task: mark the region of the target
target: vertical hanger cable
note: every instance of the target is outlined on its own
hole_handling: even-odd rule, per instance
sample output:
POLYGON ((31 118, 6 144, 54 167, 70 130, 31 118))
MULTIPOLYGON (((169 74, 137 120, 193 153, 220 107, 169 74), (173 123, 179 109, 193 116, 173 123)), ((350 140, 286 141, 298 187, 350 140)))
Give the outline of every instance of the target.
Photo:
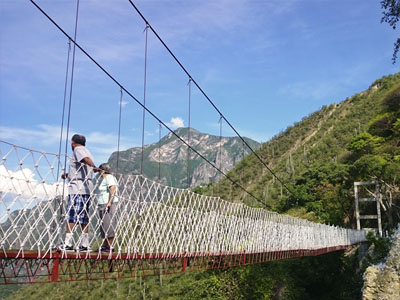
MULTIPOLYGON (((187 135, 188 145, 190 146, 191 134, 191 81, 192 81, 191 77, 189 77, 188 86, 188 130, 187 135)), ((189 190, 190 186, 190 147, 188 147, 187 148, 187 187, 189 190)))
POLYGON ((143 107, 142 128, 142 142, 141 157, 141 161, 140 174, 143 175, 144 152, 144 141, 145 121, 145 117, 146 109, 145 111, 146 103, 146 97, 147 77, 147 59, 148 39, 148 32, 149 24, 146 24, 146 27, 144 31, 145 35, 145 52, 144 73, 144 86, 143 107))
POLYGON ((122 109, 123 91, 121 87, 120 92, 119 110, 119 114, 118 131, 118 137, 117 154, 116 172, 118 175, 119 171, 119 166, 120 148, 120 135, 121 129, 122 113, 122 109))

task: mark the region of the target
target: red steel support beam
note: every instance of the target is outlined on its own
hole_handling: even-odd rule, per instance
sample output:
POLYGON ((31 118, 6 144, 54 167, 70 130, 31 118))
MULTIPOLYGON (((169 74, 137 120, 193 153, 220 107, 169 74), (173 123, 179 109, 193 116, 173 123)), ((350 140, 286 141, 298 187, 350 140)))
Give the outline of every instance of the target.
POLYGON ((51 279, 52 282, 57 282, 59 278, 59 269, 60 259, 59 257, 55 257, 53 260, 53 264, 52 268, 51 279))
POLYGON ((348 245, 337 246, 310 250, 306 249, 273 251, 267 252, 249 252, 243 251, 235 253, 198 253, 194 254, 184 253, 180 255, 168 254, 151 254, 130 256, 125 254, 107 254, 91 253, 83 255, 75 253, 65 253, 53 252, 41 257, 34 251, 24 251, 24 257, 17 251, 10 251, 6 253, 0 253, 0 285, 9 284, 55 282, 90 280, 101 280, 114 278, 127 278, 165 274, 173 274, 221 268, 228 268, 260 263, 276 260, 288 259, 307 256, 314 256, 346 249, 348 245))

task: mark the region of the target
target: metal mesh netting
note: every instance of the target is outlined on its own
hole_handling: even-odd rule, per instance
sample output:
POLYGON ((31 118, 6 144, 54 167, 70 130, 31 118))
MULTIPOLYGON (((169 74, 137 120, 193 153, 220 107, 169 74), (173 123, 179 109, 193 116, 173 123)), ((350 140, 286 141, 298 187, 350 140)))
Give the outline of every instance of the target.
MULTIPOLYGON (((208 255, 226 253, 260 253, 279 250, 314 249, 355 244, 366 240, 365 232, 320 224, 234 203, 217 198, 196 194, 188 190, 168 187, 139 175, 128 175, 114 174, 118 182, 118 201, 115 214, 111 223, 116 235, 112 246, 114 253, 127 255, 133 258, 137 255, 155 254, 168 256, 189 254, 198 255, 208 255)), ((5 252, 13 250, 18 251, 21 257, 27 251, 36 251, 39 257, 52 252, 64 240, 68 211, 67 212, 68 183, 59 178, 64 171, 62 167, 66 157, 37 151, 13 145, 0 141, 0 154, 2 158, 0 165, 0 251, 5 252)), ((100 235, 101 222, 95 189, 91 196, 89 211, 89 240, 91 249, 99 248, 103 241, 100 235)), ((78 247, 82 241, 81 227, 77 225, 72 228, 74 246, 78 247)))

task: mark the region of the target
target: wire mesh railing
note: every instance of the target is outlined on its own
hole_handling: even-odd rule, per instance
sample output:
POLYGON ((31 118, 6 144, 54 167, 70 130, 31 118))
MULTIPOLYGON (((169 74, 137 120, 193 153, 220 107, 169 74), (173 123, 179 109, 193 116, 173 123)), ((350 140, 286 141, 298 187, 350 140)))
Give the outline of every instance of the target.
MULTIPOLYGON (((278 214, 259 208, 252 208, 240 203, 235 203, 218 198, 197 194, 185 189, 168 187, 139 175, 114 174, 118 183, 118 202, 109 227, 114 233, 111 250, 114 254, 132 258, 150 254, 158 256, 207 255, 245 253, 260 253, 304 249, 310 250, 330 247, 352 245, 366 240, 365 232, 310 222, 306 220, 278 214)), ((0 141, 0 154, 2 158, 0 164, 0 252, 18 251, 18 256, 23 257, 27 251, 34 251, 39 258, 50 253, 63 243, 70 210, 75 208, 67 205, 69 183, 57 177, 64 171, 62 164, 65 157, 54 154, 41 152, 17 146, 0 141)), ((104 215, 99 214, 98 192, 95 187, 90 195, 90 204, 85 209, 89 219, 88 228, 89 246, 86 252, 101 251, 101 246, 108 236, 106 231, 103 239, 100 234, 104 221, 104 215)), ((76 250, 82 242, 82 229, 77 222, 71 229, 73 245, 76 250)), ((92 180, 98 185, 102 177, 97 177, 92 180)))

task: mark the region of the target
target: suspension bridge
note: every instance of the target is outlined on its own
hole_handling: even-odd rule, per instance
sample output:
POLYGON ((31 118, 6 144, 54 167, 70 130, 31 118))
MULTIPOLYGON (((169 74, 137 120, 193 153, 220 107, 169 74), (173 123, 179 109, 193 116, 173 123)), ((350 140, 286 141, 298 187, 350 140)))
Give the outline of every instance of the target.
MULTIPOLYGON (((352 245, 365 241, 365 232, 321 224, 274 213, 261 208, 252 208, 239 203, 229 202, 219 198, 200 195, 185 189, 168 187, 139 175, 127 175, 115 174, 118 179, 118 207, 113 223, 115 234, 112 252, 106 253, 99 251, 57 251, 56 247, 65 234, 65 217, 68 213, 65 198, 68 192, 68 183, 61 182, 57 173, 58 166, 62 166, 64 156, 36 151, 0 142, 2 161, 0 165, 1 213, 0 266, 2 283, 38 282, 118 278, 156 274, 163 274, 238 266, 296 257, 317 255, 348 248, 352 245)), ((89 233, 91 248, 100 247, 102 240, 99 234, 102 221, 93 202, 93 209, 89 210, 89 233)), ((73 244, 78 245, 81 241, 80 227, 74 226, 73 244)))
MULTIPOLYGON (((88 227, 89 247, 83 250, 68 251, 57 247, 66 234, 66 217, 73 208, 66 206, 70 182, 61 179, 60 175, 68 171, 66 162, 74 159, 67 154, 69 122, 68 116, 65 153, 61 153, 62 129, 59 153, 46 153, 0 140, 0 284, 53 282, 123 278, 233 267, 305 256, 313 256, 346 249, 366 240, 366 232, 317 223, 274 213, 262 208, 249 207, 232 199, 225 199, 197 194, 188 189, 174 188, 149 179, 140 174, 130 175, 113 173, 117 180, 119 201, 111 225, 115 235, 111 251, 106 253, 100 250, 104 240, 99 234, 103 218, 96 209, 96 188, 91 193, 91 205, 88 209, 89 221, 88 227)), ((175 134, 166 124, 146 107, 145 99, 141 102, 76 42, 76 35, 79 4, 78 0, 74 38, 70 36, 43 10, 32 0, 32 4, 66 37, 73 46, 84 54, 121 89, 121 99, 123 92, 143 108, 143 131, 145 124, 145 112, 170 131, 175 134)), ((129 1, 146 23, 146 31, 151 30, 173 57, 188 76, 190 88, 193 83, 226 123, 230 126, 262 164, 290 192, 285 185, 239 134, 168 48, 134 4, 129 1)), ((258 201, 264 203, 223 172, 221 168, 209 160, 190 145, 190 129, 187 137, 176 136, 188 149, 188 164, 190 160, 190 153, 200 156, 229 180, 258 201)), ((80 226, 74 226, 71 231, 73 245, 79 245, 83 240, 80 226)), ((71 78, 70 83, 72 92, 74 59, 72 59, 71 78)), ((93 180, 88 174, 84 181, 93 180)), ((73 96, 70 91, 69 106, 73 96)), ((64 107, 67 97, 65 92, 64 107)))

